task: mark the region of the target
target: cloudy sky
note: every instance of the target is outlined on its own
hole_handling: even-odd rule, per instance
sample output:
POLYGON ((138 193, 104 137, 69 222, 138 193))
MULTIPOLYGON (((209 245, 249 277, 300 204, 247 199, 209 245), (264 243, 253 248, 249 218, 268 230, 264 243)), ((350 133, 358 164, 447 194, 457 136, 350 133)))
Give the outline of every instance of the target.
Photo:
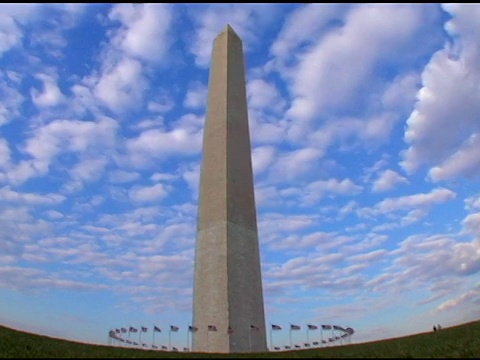
MULTIPOLYGON (((272 335, 274 346, 289 344, 289 323, 303 327, 292 335, 294 343, 306 341, 306 324, 335 324, 356 329, 352 341, 357 343, 428 331, 439 322, 443 327, 480 319, 480 5, 445 4, 399 5, 389 4, 232 4, 218 5, 152 4, 49 5, 0 5, 0 283, 0 324, 21 330, 90 343, 105 344, 110 328, 148 326, 144 339, 151 342, 153 323, 164 330, 156 335, 156 345, 167 342, 171 323, 181 329, 171 335, 172 345, 185 346, 191 317, 194 252, 199 173, 212 41, 228 22, 243 40, 265 304, 266 322, 284 327, 272 335)), ((319 331, 309 332, 310 339, 321 336, 319 331)))

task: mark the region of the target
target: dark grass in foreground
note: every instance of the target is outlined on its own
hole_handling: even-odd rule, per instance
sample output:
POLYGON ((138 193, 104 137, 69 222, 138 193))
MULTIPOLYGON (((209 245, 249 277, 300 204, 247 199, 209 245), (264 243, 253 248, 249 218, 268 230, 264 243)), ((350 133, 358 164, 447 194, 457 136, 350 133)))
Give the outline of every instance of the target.
POLYGON ((357 344, 302 350, 246 354, 209 354, 203 353, 169 352, 154 350, 146 350, 113 346, 91 345, 63 340, 27 333, 0 326, 0 358, 217 358, 221 357, 226 358, 480 358, 480 321, 473 322, 443 329, 439 331, 424 333, 393 339, 357 344))

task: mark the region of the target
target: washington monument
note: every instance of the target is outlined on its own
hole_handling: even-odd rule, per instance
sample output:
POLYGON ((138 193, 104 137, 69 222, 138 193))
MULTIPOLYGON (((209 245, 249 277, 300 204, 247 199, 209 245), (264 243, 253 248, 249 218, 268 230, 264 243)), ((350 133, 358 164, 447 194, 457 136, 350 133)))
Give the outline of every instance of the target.
POLYGON ((214 40, 209 78, 207 113, 203 138, 203 158, 201 166, 198 210, 193 299, 193 326, 197 329, 193 334, 193 352, 267 352, 261 270, 257 226, 245 83, 245 70, 241 40, 229 24, 214 40))

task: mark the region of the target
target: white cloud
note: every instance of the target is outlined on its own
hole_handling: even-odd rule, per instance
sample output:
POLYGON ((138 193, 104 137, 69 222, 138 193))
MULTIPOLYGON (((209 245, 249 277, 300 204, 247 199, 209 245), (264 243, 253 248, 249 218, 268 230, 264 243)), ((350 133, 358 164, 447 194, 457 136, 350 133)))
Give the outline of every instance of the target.
POLYGON ((19 85, 20 79, 17 78, 21 76, 18 73, 9 71, 4 72, 0 71, 0 91, 2 94, 2 100, 0 103, 0 126, 8 123, 12 120, 20 115, 20 109, 23 102, 25 98, 19 91, 19 85))
POLYGON ((477 176, 480 172, 480 164, 477 157, 472 154, 478 151, 479 143, 477 139, 480 129, 478 125, 477 116, 480 110, 480 92, 478 92, 478 82, 480 78, 480 68, 478 64, 480 57, 480 47, 478 25, 478 16, 479 8, 475 6, 457 6, 453 4, 443 6, 452 16, 445 26, 446 30, 451 34, 459 49, 454 60, 450 55, 450 45, 446 43, 445 48, 435 53, 425 68, 422 75, 422 87, 418 93, 415 109, 408 118, 405 139, 409 146, 403 156, 402 166, 408 171, 412 172, 417 170, 423 164, 435 166, 429 172, 430 177, 435 181, 451 178, 458 175, 477 176))
POLYGON ((0 17, 0 59, 4 53, 8 51, 12 48, 18 45, 21 45, 21 41, 23 37, 23 35, 14 18, 5 14, 0 17))
POLYGON ((298 178, 304 175, 313 168, 315 168, 314 163, 320 159, 323 155, 322 151, 316 148, 309 147, 299 149, 281 153, 276 159, 276 160, 272 166, 272 174, 278 181, 285 180, 290 180, 298 178))
POLYGON ((59 204, 64 201, 66 197, 62 195, 52 193, 48 194, 23 193, 14 191, 7 187, 2 187, 0 190, 0 200, 9 202, 18 203, 25 203, 31 205, 59 204))
POLYGON ((345 205, 341 208, 340 208, 338 212, 340 217, 342 217, 346 216, 354 211, 359 206, 357 202, 353 200, 351 200, 345 205))
POLYGON ((132 172, 121 170, 117 170, 110 172, 109 175, 110 182, 115 183, 127 183, 135 180, 139 178, 140 174, 137 172, 132 172))
POLYGON ((478 283, 473 289, 453 299, 448 300, 438 305, 435 312, 441 312, 449 310, 453 308, 465 307, 467 303, 471 303, 475 306, 478 306, 478 302, 480 301, 480 286, 478 283))
POLYGON ((372 189, 373 192, 382 192, 390 190, 394 188, 398 184, 404 183, 408 183, 408 180, 400 175, 396 172, 388 169, 383 172, 373 184, 372 189))
POLYGON ((0 168, 5 168, 10 164, 11 156, 10 148, 6 139, 0 138, 0 168))
POLYGON ((477 194, 466 198, 464 201, 465 205, 465 209, 470 211, 473 210, 480 209, 480 195, 477 194))
POLYGON ((244 53, 248 51, 248 44, 256 41, 259 33, 259 29, 266 27, 275 18, 278 13, 278 4, 263 4, 259 6, 255 4, 215 4, 200 10, 195 9, 190 16, 200 25, 200 28, 195 30, 195 37, 191 46, 190 51, 194 54, 196 64, 201 67, 206 67, 209 65, 212 48, 212 44, 215 37, 224 29, 227 24, 231 25, 235 32, 239 35, 243 42, 244 53))
POLYGON ((480 158, 479 154, 480 148, 480 133, 475 133, 465 140, 465 141, 454 154, 447 158, 441 165, 430 168, 429 175, 434 182, 454 178, 458 175, 461 174, 468 177, 478 177, 480 174, 480 158))
POLYGON ((61 213, 55 210, 50 210, 46 212, 47 216, 52 219, 59 219, 64 218, 64 215, 61 213))
POLYGON ((273 146, 260 146, 262 147, 257 147, 253 149, 252 154, 252 162, 253 172, 256 177, 266 170, 269 165, 273 162, 276 150, 273 146))
POLYGON ((75 84, 70 89, 73 95, 69 102, 69 108, 72 112, 74 114, 80 118, 91 112, 95 114, 100 114, 98 108, 100 104, 95 97, 93 93, 93 85, 89 84, 90 78, 88 81, 84 81, 89 85, 88 86, 75 84))
POLYGON ((363 188, 361 186, 357 185, 350 179, 346 179, 340 180, 332 178, 327 180, 319 180, 311 183, 305 186, 304 189, 303 199, 306 203, 310 205, 319 201, 325 195, 329 196, 342 195, 344 196, 357 194, 361 192, 363 188))
POLYGON ((99 156, 95 158, 88 156, 80 162, 73 167, 70 172, 72 179, 82 181, 92 181, 100 178, 104 174, 102 174, 105 167, 108 162, 107 158, 103 156, 99 156))
POLYGON ((400 220, 400 225, 403 226, 411 225, 412 224, 419 221, 423 218, 425 218, 428 213, 427 209, 414 209, 410 211, 400 220))
POLYGON ((377 262, 379 258, 380 260, 384 258, 388 253, 388 251, 384 249, 380 249, 376 250, 373 250, 367 253, 361 253, 347 257, 347 261, 362 263, 367 263, 372 264, 372 262, 377 262))
POLYGON ((281 204, 282 201, 279 190, 274 186, 270 186, 263 184, 255 184, 254 193, 255 191, 255 197, 256 207, 261 208, 267 206, 277 206, 281 204))
POLYGON ((281 96, 275 85, 262 79, 255 79, 248 82, 247 87, 247 98, 249 110, 250 109, 271 110, 272 111, 280 114, 284 109, 286 105, 285 100, 281 96))
POLYGON ((152 186, 138 187, 134 187, 129 190, 129 197, 133 200, 137 202, 143 202, 156 201, 166 197, 168 193, 167 190, 163 184, 156 184, 152 186))
POLYGON ((90 121, 60 120, 53 121, 42 127, 36 129, 34 136, 27 140, 22 150, 34 158, 31 160, 24 160, 14 167, 7 173, 7 177, 15 183, 24 181, 33 176, 39 176, 44 175, 48 172, 51 162, 59 155, 65 152, 72 152, 80 155, 88 153, 98 156, 107 152, 113 147, 117 125, 116 122, 109 118, 102 118, 98 122, 90 121))
POLYGON ((207 99, 208 91, 207 87, 200 83, 197 82, 190 85, 184 101, 184 105, 188 108, 196 109, 205 107, 207 103, 207 99))
POLYGON ((392 198, 387 198, 379 203, 374 207, 381 213, 386 213, 394 211, 412 208, 425 207, 446 202, 451 200, 456 197, 456 193, 448 189, 444 188, 437 188, 428 193, 424 193, 400 197, 392 198))
POLYGON ((164 113, 167 112, 173 108, 175 104, 173 100, 167 97, 162 97, 160 96, 158 100, 154 101, 149 101, 147 105, 148 110, 152 112, 160 113, 164 113))
POLYGON ((162 181, 170 181, 175 179, 179 176, 177 175, 166 173, 161 173, 155 172, 157 173, 151 174, 153 175, 149 178, 153 181, 157 181, 155 182, 162 181))
POLYGON ((45 74, 37 74, 35 77, 42 82, 43 89, 40 91, 35 88, 31 90, 32 101, 39 107, 44 107, 55 106, 65 101, 65 97, 62 93, 58 86, 55 78, 49 75, 45 74))
POLYGON ((105 70, 95 87, 94 92, 95 96, 105 103, 113 112, 120 112, 133 107, 139 107, 143 102, 143 98, 146 87, 146 79, 143 74, 142 64, 138 61, 130 58, 123 58, 118 64, 105 70))
POLYGON ((301 55, 301 60, 294 77, 292 89, 294 94, 294 99, 291 107, 288 112, 289 116, 295 119, 307 120, 313 118, 314 114, 321 113, 347 106, 352 99, 358 95, 367 78, 384 58, 392 55, 402 45, 412 39, 414 34, 424 25, 422 14, 423 9, 415 5, 383 4, 370 4, 366 6, 359 6, 351 10, 347 15, 344 26, 339 30, 330 32, 308 52, 301 55))
MULTIPOLYGON (((474 214, 469 214, 463 221, 463 225, 465 229, 466 232, 473 234, 479 238, 480 240, 480 213, 472 213, 474 214)), ((480 256, 480 252, 478 255, 480 256)))
POLYGON ((198 163, 190 163, 186 168, 182 170, 182 176, 183 180, 187 183, 188 186, 191 191, 192 198, 196 199, 197 201, 198 197, 200 178, 200 169, 201 165, 199 161, 198 163))
POLYGON ((305 43, 309 44, 314 39, 318 38, 322 30, 325 31, 327 27, 331 24, 333 20, 341 21, 345 13, 349 10, 348 6, 337 4, 306 4, 291 13, 274 43, 272 45, 270 51, 276 56, 282 58, 288 58, 298 52, 298 48, 305 43))
POLYGON ((286 133, 287 125, 286 121, 277 119, 266 114, 265 112, 257 110, 249 109, 248 115, 249 119, 249 126, 251 141, 253 145, 270 144, 278 144, 282 142, 286 133))
POLYGON ((152 159, 164 159, 168 156, 175 155, 193 155, 198 153, 201 149, 202 139, 201 132, 192 133, 182 128, 177 128, 167 132, 155 129, 150 129, 143 132, 137 137, 126 141, 127 155, 127 162, 132 166, 140 167, 149 165, 152 159))
POLYGON ((396 77, 391 84, 389 84, 382 95, 381 102, 384 107, 390 110, 402 110, 408 107, 411 107, 416 99, 416 95, 420 85, 420 74, 414 73, 405 73, 396 77))
POLYGON ((121 22, 123 26, 116 34, 111 42, 131 56, 150 61, 155 61, 162 60, 167 56, 170 43, 168 35, 172 18, 171 9, 168 4, 129 4, 125 3, 114 6, 109 15, 110 20, 117 20, 121 22))

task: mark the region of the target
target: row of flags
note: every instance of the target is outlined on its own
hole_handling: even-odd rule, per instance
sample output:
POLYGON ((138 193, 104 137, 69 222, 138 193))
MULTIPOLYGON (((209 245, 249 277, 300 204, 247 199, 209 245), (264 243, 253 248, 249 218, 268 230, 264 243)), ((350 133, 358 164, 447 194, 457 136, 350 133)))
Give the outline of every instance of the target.
MULTIPOLYGON (((353 334, 353 328, 344 328, 340 326, 336 325, 321 325, 319 326, 311 324, 307 324, 307 330, 315 330, 319 329, 326 330, 337 330, 353 334)), ((115 333, 123 333, 132 332, 136 333, 140 330, 130 325, 129 329, 124 327, 115 329, 115 333)), ((207 330, 210 331, 218 331, 217 325, 208 325, 207 330)), ((282 330, 282 326, 274 324, 271 324, 271 330, 282 330)), ((290 330, 300 330, 301 326, 300 325, 290 324, 290 330)), ((195 326, 188 326, 188 331, 192 332, 196 332, 199 328, 195 326)), ((179 327, 174 325, 170 325, 170 331, 175 332, 179 331, 179 327)), ((161 328, 157 326, 153 326, 153 332, 162 332, 161 328)), ((250 325, 250 330, 259 330, 259 327, 255 325, 250 325)), ((142 326, 140 329, 141 332, 147 332, 149 328, 142 326)), ((229 327, 227 331, 229 333, 233 333, 233 328, 229 327)))
MULTIPOLYGON (((116 334, 123 333, 131 332, 135 333, 139 331, 140 330, 132 326, 128 327, 130 328, 121 327, 123 328, 118 328, 114 330, 116 334)), ((170 327, 170 331, 175 332, 179 330, 178 326, 171 325, 170 327)), ((160 332, 162 331, 160 327, 154 325, 153 330, 155 332, 160 332)), ((148 327, 141 326, 140 329, 141 332, 146 332, 148 331, 148 327)))
MULTIPOLYGON (((147 343, 142 343, 138 342, 128 339, 124 339, 116 335, 115 331, 110 331, 109 335, 114 339, 127 344, 138 346, 148 347, 147 343)), ((164 345, 158 346, 152 343, 151 348, 156 349, 167 350, 170 348, 164 345)), ((169 350, 174 351, 178 351, 180 350, 176 347, 174 346, 169 350)), ((185 347, 184 346, 183 351, 189 351, 189 347, 185 347)))
MULTIPOLYGON (((316 325, 311 324, 307 324, 307 329, 310 330, 316 330, 320 328, 322 330, 337 330, 342 331, 348 333, 352 330, 354 329, 350 328, 344 328, 340 326, 336 325, 320 325, 320 327, 316 325)), ((300 325, 290 324, 290 330, 300 330, 301 326, 300 325)), ((271 324, 271 329, 274 330, 282 330, 282 329, 281 325, 271 324)))
MULTIPOLYGON (((118 334, 123 333, 131 332, 135 333, 139 331, 140 330, 132 326, 128 327, 130 328, 123 328, 125 327, 115 329, 114 332, 118 334)), ((216 325, 208 325, 207 330, 210 331, 218 331, 218 329, 216 325)), ((196 332, 199 328, 195 326, 188 326, 188 331, 192 332, 196 332)), ((179 331, 179 327, 174 325, 170 325, 170 331, 175 332, 179 331)), ((160 332, 162 331, 160 327, 154 325, 153 330, 155 332, 160 332)), ((257 332, 260 328, 258 326, 254 325, 250 325, 250 329, 253 330, 257 330, 257 332)), ((141 332, 147 332, 148 328, 143 326, 140 328, 141 332)), ((233 332, 233 328, 229 327, 227 331, 231 334, 233 332)))

